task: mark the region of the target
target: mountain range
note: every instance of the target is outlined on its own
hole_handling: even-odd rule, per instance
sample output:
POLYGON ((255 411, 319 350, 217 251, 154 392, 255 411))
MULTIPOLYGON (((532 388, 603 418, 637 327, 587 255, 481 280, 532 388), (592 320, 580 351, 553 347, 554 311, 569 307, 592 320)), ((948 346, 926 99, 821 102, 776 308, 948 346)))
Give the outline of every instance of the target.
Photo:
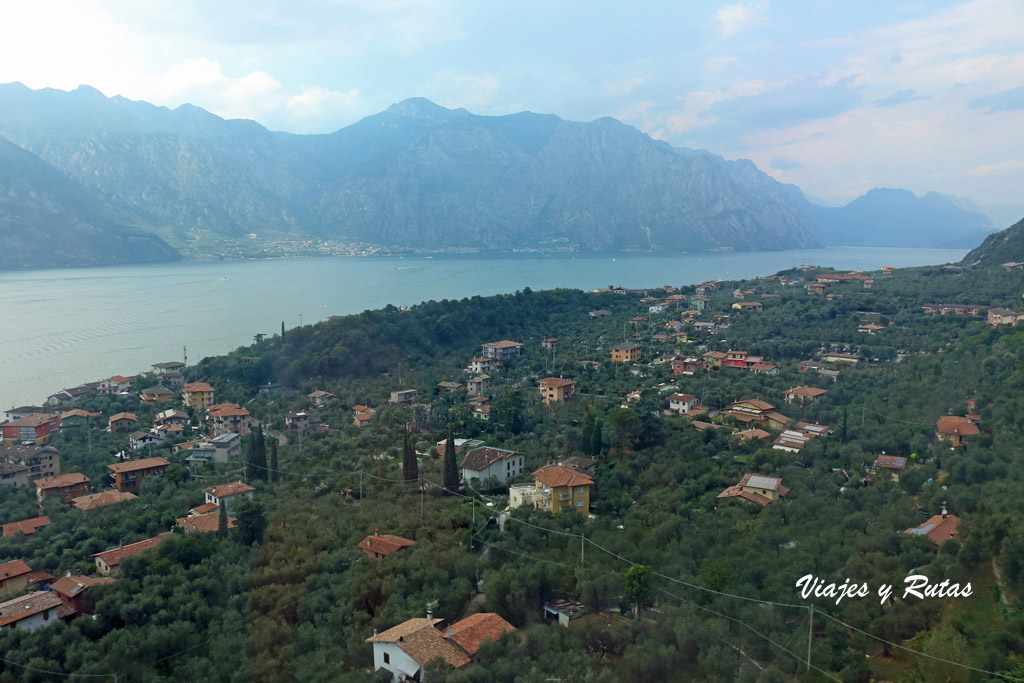
POLYGON ((814 247, 826 244, 876 244, 882 246, 943 246, 965 238, 977 243, 992 228, 982 213, 934 192, 920 199, 902 190, 876 190, 840 209, 813 205, 795 186, 781 184, 745 160, 729 161, 708 152, 676 148, 609 117, 583 123, 527 112, 503 116, 478 116, 461 109, 448 109, 421 98, 408 99, 331 134, 301 135, 270 131, 249 120, 225 120, 190 104, 171 109, 105 95, 84 85, 73 91, 34 90, 13 82, 0 89, 0 167, 0 230, 0 266, 117 262, 245 253, 254 244, 332 241, 370 244, 401 251, 654 251, 761 250, 814 247), (66 249, 33 248, 33 237, 46 233, 44 243, 73 245, 66 249))

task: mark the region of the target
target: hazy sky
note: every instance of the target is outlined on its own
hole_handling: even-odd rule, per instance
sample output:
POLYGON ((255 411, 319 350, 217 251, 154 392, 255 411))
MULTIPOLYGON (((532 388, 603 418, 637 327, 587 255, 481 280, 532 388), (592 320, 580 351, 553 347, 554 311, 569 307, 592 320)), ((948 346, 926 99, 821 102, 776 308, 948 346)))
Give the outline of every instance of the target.
POLYGON ((226 117, 253 118, 271 129, 327 133, 413 95, 487 115, 529 110, 584 121, 610 115, 679 146, 707 149, 729 158, 748 158, 780 180, 799 184, 810 196, 841 204, 874 187, 904 187, 920 194, 932 190, 974 198, 1001 223, 1024 215, 1024 0, 989 0, 901 2, 889 0, 754 0, 747 2, 626 2, 533 0, 290 0, 286 2, 219 0, 37 0, 0 5, 0 81, 67 90, 86 83, 106 93, 173 107, 189 102, 226 117))

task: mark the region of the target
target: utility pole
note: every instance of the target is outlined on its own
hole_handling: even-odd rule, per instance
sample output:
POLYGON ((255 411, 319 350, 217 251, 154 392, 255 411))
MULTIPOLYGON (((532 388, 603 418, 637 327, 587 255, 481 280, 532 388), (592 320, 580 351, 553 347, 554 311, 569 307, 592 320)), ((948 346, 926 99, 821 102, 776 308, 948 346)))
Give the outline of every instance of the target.
POLYGON ((585 561, 584 556, 585 542, 585 538, 582 533, 581 535, 581 563, 582 565, 585 561))
POLYGON ((811 648, 813 636, 813 605, 808 605, 809 621, 807 660, 807 671, 810 672, 811 668, 811 648))
POLYGON ((363 473, 361 470, 359 474, 360 475, 359 480, 359 488, 360 506, 363 495, 363 473))

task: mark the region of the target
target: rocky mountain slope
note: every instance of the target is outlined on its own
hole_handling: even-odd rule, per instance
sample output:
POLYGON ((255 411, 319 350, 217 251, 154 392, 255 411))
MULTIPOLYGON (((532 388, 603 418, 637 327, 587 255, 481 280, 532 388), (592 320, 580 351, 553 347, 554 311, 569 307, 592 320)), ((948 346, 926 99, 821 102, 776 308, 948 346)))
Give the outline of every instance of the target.
POLYGON ((1024 263, 1024 218, 1012 226, 1004 230, 990 235, 977 247, 968 253, 961 262, 965 265, 993 266, 1011 262, 1024 263))
POLYGON ((138 219, 97 199, 37 157, 0 137, 0 267, 56 266, 167 261, 179 258, 178 253, 156 235, 140 229, 138 219))
MULTIPOLYGON (((0 86, 0 133, 68 180, 66 206, 78 206, 86 197, 122 222, 150 230, 195 257, 212 243, 259 244, 271 241, 334 240, 376 244, 397 250, 456 251, 570 250, 575 251, 701 251, 714 249, 765 250, 835 245, 950 246, 976 244, 989 229, 984 215, 933 192, 920 199, 903 190, 876 190, 842 208, 825 208, 808 202, 798 188, 780 184, 747 161, 729 161, 707 152, 674 148, 610 117, 582 123, 526 112, 505 116, 479 116, 414 97, 329 135, 274 133, 251 121, 222 119, 190 104, 172 109, 105 95, 85 85, 71 92, 31 89, 17 83, 0 86)), ((29 223, 22 221, 19 232, 6 231, 8 244, 23 243, 29 223)), ((159 250, 140 253, 146 259, 163 252, 159 250)), ((18 222, 8 213, 5 224, 18 222)))

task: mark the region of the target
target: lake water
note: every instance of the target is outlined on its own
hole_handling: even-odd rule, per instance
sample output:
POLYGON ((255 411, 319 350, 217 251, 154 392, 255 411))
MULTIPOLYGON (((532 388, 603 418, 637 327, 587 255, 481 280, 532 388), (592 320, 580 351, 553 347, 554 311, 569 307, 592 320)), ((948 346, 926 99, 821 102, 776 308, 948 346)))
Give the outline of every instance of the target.
POLYGON ((282 320, 289 328, 322 320, 330 315, 354 313, 387 305, 411 305, 424 301, 503 293, 529 287, 536 290, 563 287, 586 289, 616 285, 633 288, 690 284, 710 279, 740 279, 770 274, 796 265, 809 264, 870 271, 883 265, 910 266, 958 262, 967 250, 834 247, 828 249, 689 255, 545 255, 410 257, 351 257, 208 262, 0 272, 0 410, 16 405, 37 404, 55 391, 116 374, 129 375, 148 370, 153 363, 181 359, 186 346, 190 363, 250 343, 256 333, 279 333, 282 320))

